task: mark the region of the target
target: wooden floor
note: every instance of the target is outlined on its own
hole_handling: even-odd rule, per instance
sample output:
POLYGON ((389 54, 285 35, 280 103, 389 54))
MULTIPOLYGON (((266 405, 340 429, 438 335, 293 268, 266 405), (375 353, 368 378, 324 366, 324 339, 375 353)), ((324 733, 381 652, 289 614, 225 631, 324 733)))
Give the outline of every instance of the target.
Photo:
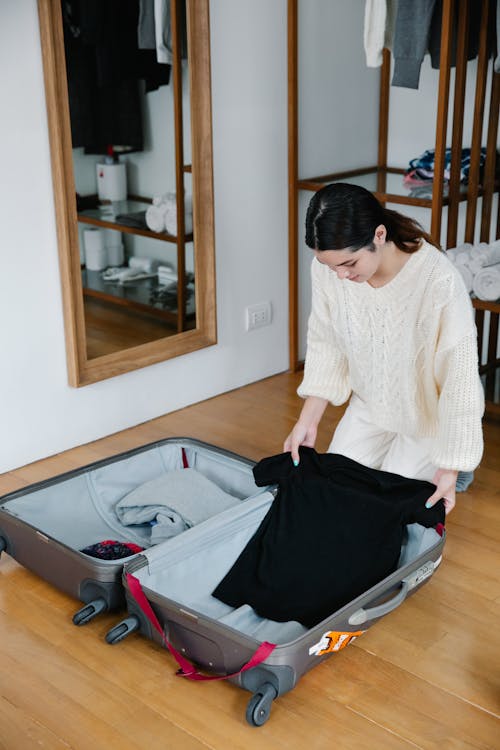
MULTIPOLYGON (((500 422, 485 424, 486 452, 472 489, 461 495, 447 524, 448 536, 443 563, 430 582, 396 611, 386 616, 353 644, 306 674, 294 689, 274 702, 269 722, 260 729, 247 726, 244 716, 250 694, 228 683, 188 683, 174 676, 176 666, 166 651, 136 634, 121 644, 109 647, 102 638, 119 617, 107 614, 77 629, 70 620, 79 604, 24 569, 4 554, 0 561, 0 750, 27 750, 32 748, 94 750, 253 750, 360 750, 500 748, 500 422)), ((193 436, 256 459, 279 452, 300 407, 295 391, 300 376, 282 374, 1 476, 0 494, 136 446, 168 436, 193 436)), ((341 410, 329 408, 317 448, 324 451, 341 410)))

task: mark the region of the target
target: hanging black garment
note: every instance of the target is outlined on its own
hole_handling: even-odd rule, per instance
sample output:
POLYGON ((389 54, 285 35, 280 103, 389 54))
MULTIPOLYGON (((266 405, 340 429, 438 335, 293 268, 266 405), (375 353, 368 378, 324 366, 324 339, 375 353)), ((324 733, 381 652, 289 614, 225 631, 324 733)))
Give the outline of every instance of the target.
POLYGON ((64 36, 70 115, 73 147, 84 147, 86 153, 105 154, 111 144, 118 153, 143 150, 143 120, 140 95, 143 79, 147 93, 169 83, 171 65, 158 64, 154 51, 138 49, 137 30, 139 9, 138 0, 62 0, 64 36))
POLYGON ((294 467, 289 453, 263 459, 253 468, 257 486, 279 483, 279 492, 259 527, 231 569, 212 594, 230 606, 251 605, 260 616, 277 621, 297 621, 308 627, 312 627, 380 581, 396 568, 402 547, 404 526, 417 522, 428 528, 444 522, 445 512, 442 499, 430 510, 424 504, 436 489, 430 482, 408 479, 392 473, 371 469, 339 454, 318 454, 314 449, 301 447, 299 467, 294 467))

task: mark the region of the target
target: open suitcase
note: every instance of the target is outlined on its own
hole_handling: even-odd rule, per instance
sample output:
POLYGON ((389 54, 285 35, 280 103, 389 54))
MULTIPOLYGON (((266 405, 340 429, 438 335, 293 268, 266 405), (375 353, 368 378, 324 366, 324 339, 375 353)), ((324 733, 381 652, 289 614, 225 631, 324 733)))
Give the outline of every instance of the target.
POLYGON ((345 646, 383 616, 398 606, 428 580, 440 562, 445 539, 444 527, 428 528, 415 524, 407 525, 397 569, 382 581, 311 629, 307 629, 297 622, 280 623, 260 618, 249 605, 233 609, 210 594, 233 564, 262 521, 273 499, 273 493, 268 489, 260 495, 207 521, 203 526, 194 527, 167 545, 160 545, 136 556, 125 564, 123 574, 129 617, 107 633, 108 643, 117 643, 134 630, 167 647, 179 665, 179 676, 195 680, 226 679, 252 692, 246 714, 247 722, 256 727, 268 721, 272 700, 293 688, 302 675, 329 655, 345 646), (209 671, 210 675, 199 673, 195 665, 209 671))
MULTIPOLYGON (((269 493, 255 485, 252 473, 252 462, 237 455, 193 439, 169 438, 97 462, 8 494, 0 498, 0 552, 5 551, 20 563, 58 588, 84 603, 72 619, 78 626, 88 622, 101 612, 123 608, 125 604, 122 577, 123 563, 135 556, 114 560, 102 560, 83 553, 82 549, 101 540, 112 539, 121 542, 132 542, 143 548, 151 546, 151 525, 124 526, 115 511, 116 504, 128 493, 147 482, 163 476, 168 472, 188 467, 193 468, 233 498, 236 505, 250 497, 269 493)), ((166 546, 177 537, 161 543, 166 546)))

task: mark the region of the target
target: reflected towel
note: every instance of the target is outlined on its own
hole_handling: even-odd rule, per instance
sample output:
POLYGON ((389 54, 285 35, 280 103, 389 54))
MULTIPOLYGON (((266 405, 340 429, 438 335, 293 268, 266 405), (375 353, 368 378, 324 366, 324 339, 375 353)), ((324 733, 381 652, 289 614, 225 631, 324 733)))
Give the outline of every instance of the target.
MULTIPOLYGON (((177 210, 176 206, 168 206, 164 216, 166 232, 176 237, 178 231, 177 218, 177 210)), ((184 230, 185 234, 190 234, 193 230, 193 220, 192 213, 189 213, 186 209, 185 218, 185 226, 184 230)))
POLYGON ((149 229, 154 232, 161 232, 165 231, 165 221, 163 204, 158 205, 152 204, 146 211, 145 217, 146 223, 149 229))

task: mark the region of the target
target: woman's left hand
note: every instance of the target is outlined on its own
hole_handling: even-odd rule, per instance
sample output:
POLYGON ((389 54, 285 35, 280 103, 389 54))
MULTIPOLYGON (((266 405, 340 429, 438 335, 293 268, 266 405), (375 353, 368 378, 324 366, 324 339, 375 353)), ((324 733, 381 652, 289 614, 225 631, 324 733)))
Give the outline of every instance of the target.
POLYGON ((426 509, 431 507, 439 500, 443 498, 446 515, 454 508, 455 504, 456 483, 458 474, 458 471, 446 469, 438 469, 433 478, 433 482, 437 488, 433 495, 426 501, 426 509))

